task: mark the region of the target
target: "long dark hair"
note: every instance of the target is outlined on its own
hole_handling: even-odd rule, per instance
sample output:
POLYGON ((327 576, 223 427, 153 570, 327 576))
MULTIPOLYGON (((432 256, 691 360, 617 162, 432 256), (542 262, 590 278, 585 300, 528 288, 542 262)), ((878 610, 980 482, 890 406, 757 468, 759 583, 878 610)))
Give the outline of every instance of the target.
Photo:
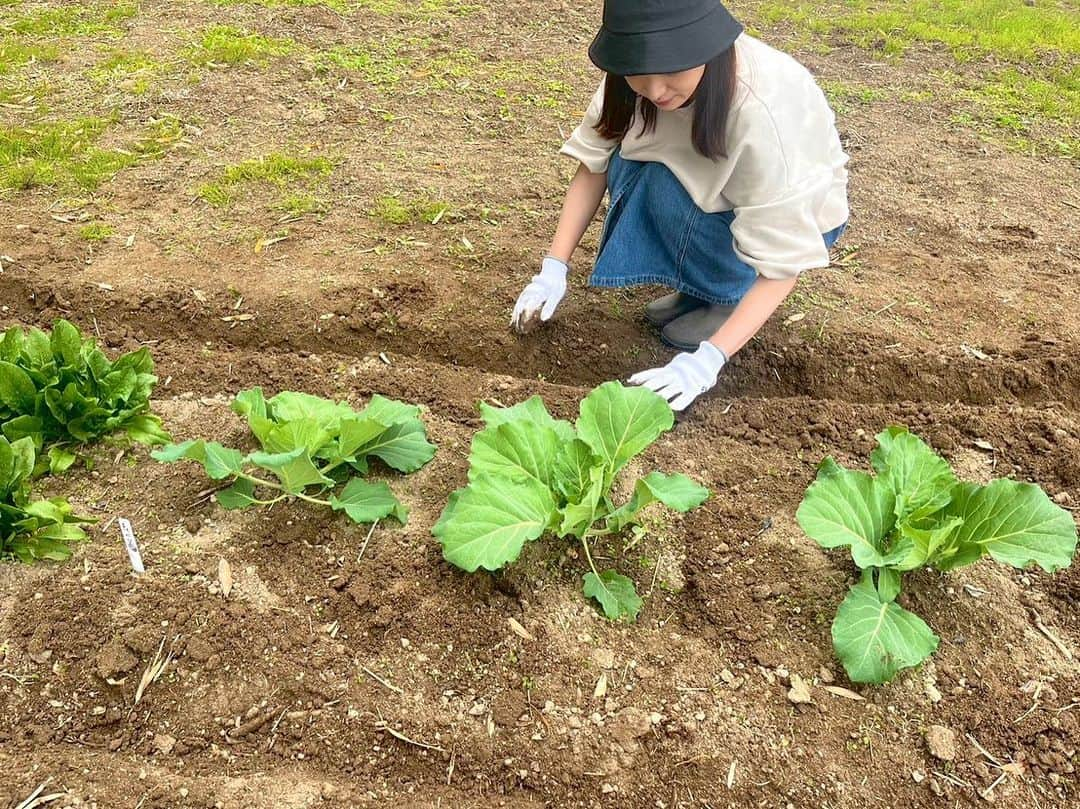
MULTIPOLYGON (((728 118, 736 87, 736 52, 733 45, 707 63, 701 80, 693 97, 694 109, 691 137, 695 149, 704 156, 714 160, 727 156, 725 135, 728 118)), ((623 76, 608 73, 605 82, 604 102, 599 121, 595 128, 603 138, 620 141, 629 132, 640 103, 641 133, 653 131, 656 125, 657 107, 647 99, 638 97, 623 76)))

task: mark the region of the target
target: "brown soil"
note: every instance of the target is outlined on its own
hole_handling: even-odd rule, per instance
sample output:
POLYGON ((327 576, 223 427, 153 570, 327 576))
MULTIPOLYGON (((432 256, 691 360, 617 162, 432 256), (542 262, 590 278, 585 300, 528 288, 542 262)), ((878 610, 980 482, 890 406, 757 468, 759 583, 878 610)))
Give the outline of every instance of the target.
MULTIPOLYGON (((637 625, 606 623, 580 595, 581 561, 552 539, 534 544, 515 567, 496 575, 466 575, 444 563, 429 531, 451 490, 462 484, 478 398, 510 403, 538 393, 564 417, 591 386, 669 357, 638 313, 652 291, 593 291, 576 282, 554 322, 522 339, 506 329, 513 298, 534 270, 555 222, 568 168, 553 153, 596 79, 583 66, 593 16, 562 4, 520 0, 462 15, 415 19, 312 8, 219 7, 201 3, 145 4, 129 35, 133 47, 162 48, 169 32, 226 20, 321 47, 415 31, 449 51, 466 45, 489 60, 561 59, 573 100, 553 109, 521 103, 506 117, 494 94, 409 97, 281 65, 217 71, 181 92, 166 86, 149 101, 199 125, 188 146, 119 176, 81 209, 112 224, 120 236, 91 250, 44 191, 0 201, 0 324, 43 325, 65 315, 117 351, 151 345, 161 379, 156 406, 174 436, 238 440, 243 433, 227 402, 242 387, 301 390, 361 402, 375 392, 422 404, 439 455, 420 473, 390 482, 413 511, 407 526, 378 525, 359 559, 368 530, 300 507, 226 513, 209 502, 201 470, 153 463, 142 449, 94 449, 95 471, 76 470, 50 485, 102 520, 69 564, 0 567, 0 806, 16 806, 44 781, 57 806, 140 807, 664 807, 1071 806, 1077 802, 1076 748, 1080 740, 1080 567, 1052 577, 983 563, 948 576, 920 573, 907 580, 908 600, 943 639, 933 661, 884 688, 857 688, 861 701, 830 694, 823 685, 850 686, 833 658, 828 625, 854 571, 845 556, 823 552, 799 532, 793 513, 823 454, 860 465, 882 425, 909 424, 970 478, 1030 478, 1073 509, 1080 504, 1080 226, 1075 165, 1006 152, 942 123, 948 115, 937 103, 860 105, 840 119, 852 160, 852 226, 836 265, 805 278, 797 296, 730 367, 716 395, 700 404, 646 455, 647 466, 691 474, 714 492, 697 512, 659 517, 625 569, 650 596, 637 625), (192 196, 216 167, 299 142, 340 155, 325 216, 288 223, 289 238, 255 253, 251 236, 273 233, 278 215, 258 191, 225 215, 192 196), (448 199, 455 213, 436 225, 391 226, 364 213, 388 190, 448 199), (114 523, 127 516, 141 539, 148 574, 132 576, 114 523), (933 724, 955 732, 955 761, 932 758, 925 737, 933 724), (160 646, 171 661, 136 706, 134 691, 160 646), (795 706, 786 698, 790 673, 810 681, 813 704, 795 706), (230 562, 235 582, 227 599, 216 585, 219 558, 230 562), (1037 622, 1075 655, 1068 661, 1037 622), (405 118, 387 124, 384 106, 405 118)), ((822 76, 879 82, 865 52, 840 48, 829 56, 803 55, 822 76)), ((926 55, 914 54, 888 81, 912 79, 926 55)))

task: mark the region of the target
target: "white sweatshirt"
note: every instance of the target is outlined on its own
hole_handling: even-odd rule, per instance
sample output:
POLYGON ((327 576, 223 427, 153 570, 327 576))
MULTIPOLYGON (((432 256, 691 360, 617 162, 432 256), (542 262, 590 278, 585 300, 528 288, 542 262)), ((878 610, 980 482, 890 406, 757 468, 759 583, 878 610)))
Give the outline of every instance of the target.
MULTIPOLYGON (((728 157, 713 161, 695 151, 691 138, 692 106, 672 111, 657 110, 656 130, 642 134, 640 119, 636 117, 621 144, 621 155, 628 160, 661 162, 674 174, 700 209, 709 213, 734 210, 732 229, 736 254, 765 278, 788 279, 807 269, 828 266, 829 257, 821 236, 848 221, 846 154, 842 148, 831 108, 809 71, 791 57, 744 33, 736 40, 737 90, 728 119, 726 146, 728 157)), ((582 121, 560 151, 579 160, 591 173, 603 173, 619 142, 602 138, 595 129, 603 105, 603 82, 582 121)))

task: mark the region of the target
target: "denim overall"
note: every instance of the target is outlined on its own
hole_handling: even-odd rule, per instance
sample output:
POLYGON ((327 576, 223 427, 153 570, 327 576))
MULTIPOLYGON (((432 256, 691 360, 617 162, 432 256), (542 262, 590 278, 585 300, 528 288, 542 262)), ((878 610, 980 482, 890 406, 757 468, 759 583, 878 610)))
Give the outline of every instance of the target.
MULTIPOLYGON (((735 254, 731 229, 734 211, 705 213, 695 203, 672 172, 661 163, 625 160, 617 149, 610 160, 606 178, 610 202, 596 261, 589 283, 599 287, 619 287, 646 284, 660 284, 713 304, 736 305, 757 278, 757 272, 735 254)), ((831 247, 843 233, 846 224, 822 235, 826 246, 831 247)))

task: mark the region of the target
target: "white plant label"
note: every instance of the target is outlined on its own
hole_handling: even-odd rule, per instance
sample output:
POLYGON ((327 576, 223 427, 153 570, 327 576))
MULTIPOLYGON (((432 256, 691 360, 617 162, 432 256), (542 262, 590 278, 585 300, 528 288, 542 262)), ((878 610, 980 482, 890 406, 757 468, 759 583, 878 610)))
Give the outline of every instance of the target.
POLYGON ((121 517, 117 520, 125 546, 127 550, 132 567, 137 574, 141 574, 145 573, 140 551, 136 539, 133 529, 129 520, 121 517))

